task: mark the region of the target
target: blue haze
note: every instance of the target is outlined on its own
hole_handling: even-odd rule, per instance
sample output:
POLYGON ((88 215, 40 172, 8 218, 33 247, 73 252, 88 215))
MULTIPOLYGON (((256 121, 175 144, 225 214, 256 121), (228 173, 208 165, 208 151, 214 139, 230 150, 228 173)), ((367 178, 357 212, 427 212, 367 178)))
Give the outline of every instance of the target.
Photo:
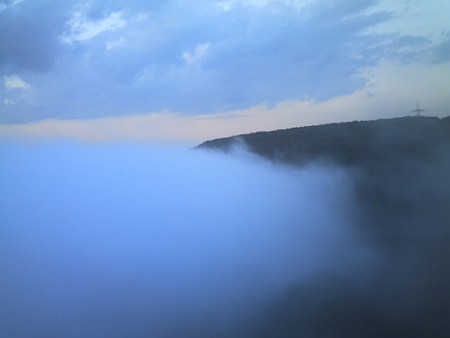
POLYGON ((128 144, 90 145, 66 142, 27 143, 3 140, 0 146, 0 268, 0 337, 188 337, 235 336, 228 331, 257 315, 259 310, 278 297, 286 287, 341 269, 352 275, 373 260, 369 250, 361 248, 356 233, 350 229, 351 200, 346 173, 335 169, 312 166, 300 170, 271 164, 244 153, 228 156, 196 150, 128 144))

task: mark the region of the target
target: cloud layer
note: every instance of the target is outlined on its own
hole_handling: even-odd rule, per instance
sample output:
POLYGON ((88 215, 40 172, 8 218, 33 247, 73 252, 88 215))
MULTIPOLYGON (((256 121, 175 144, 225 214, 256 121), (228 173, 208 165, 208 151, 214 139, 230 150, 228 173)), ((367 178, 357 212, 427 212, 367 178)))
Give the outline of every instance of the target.
POLYGON ((349 229, 342 207, 351 202, 345 174, 337 170, 315 167, 297 170, 276 166, 248 156, 228 157, 218 154, 134 145, 98 146, 94 147, 68 143, 46 143, 30 144, 4 141, 1 145, 1 227, 0 263, 3 272, 0 281, 0 335, 24 337, 45 335, 49 337, 180 337, 217 336, 256 314, 291 283, 308 280, 318 273, 344 267, 348 271, 358 271, 372 261, 370 251, 361 248, 356 235, 349 229))
MULTIPOLYGON (((212 113, 243 109, 263 104, 271 106, 287 101, 312 100, 320 102, 359 91, 369 83, 362 73, 367 68, 378 67, 381 61, 397 62, 401 66, 419 62, 428 66, 434 62, 448 63, 446 23, 437 16, 433 22, 422 7, 395 6, 372 0, 325 3, 317 1, 171 1, 144 3, 136 1, 60 1, 48 0, 36 2, 24 0, 4 3, 0 10, 0 32, 0 43, 3 47, 0 53, 0 72, 3 77, 18 77, 34 90, 8 90, 6 84, 0 90, 0 123, 26 122, 49 118, 71 119, 119 116, 168 111, 177 114, 212 113), (421 25, 428 26, 427 30, 420 30, 421 25)), ((436 0, 431 6, 445 13, 446 2, 436 0)), ((429 99, 442 106, 441 97, 429 99)), ((412 82, 421 81, 416 76, 412 82)))
MULTIPOLYGON (((394 135, 386 127, 371 135, 370 150, 379 161, 365 160, 364 150, 354 166, 345 162, 345 169, 314 164, 293 168, 265 161, 238 149, 228 155, 192 150, 127 143, 88 145, 65 141, 28 142, 4 139, 0 143, 0 214, 2 221, 0 232, 0 299, 0 334, 9 337, 125 337, 322 337, 332 333, 332 337, 444 337, 450 334, 448 319, 450 270, 448 244, 450 147, 443 141, 432 147, 426 135, 416 136, 425 140, 419 149, 403 143, 404 129, 394 135), (400 142, 399 146, 390 146, 397 136, 400 142)), ((279 148, 279 161, 283 159, 283 149, 279 148)))
POLYGON ((382 63, 376 70, 368 69, 361 75, 368 81, 364 88, 349 95, 338 96, 321 102, 310 100, 296 100, 282 102, 272 106, 263 104, 239 110, 205 114, 184 114, 167 111, 156 113, 111 117, 84 119, 50 119, 29 123, 0 125, 0 137, 9 137, 39 139, 44 138, 51 139, 64 137, 89 142, 101 142, 129 140, 156 143, 167 142, 194 145, 210 139, 259 131, 282 129, 302 125, 312 125, 336 122, 336 115, 341 122, 374 118, 389 118, 397 116, 411 114, 411 110, 415 109, 415 103, 410 93, 419 92, 429 99, 421 101, 422 107, 427 109, 426 114, 442 117, 450 115, 450 98, 446 94, 448 78, 447 74, 450 70, 450 64, 418 65, 401 66, 397 63, 382 63), (420 82, 410 81, 411 77, 420 78, 420 82))

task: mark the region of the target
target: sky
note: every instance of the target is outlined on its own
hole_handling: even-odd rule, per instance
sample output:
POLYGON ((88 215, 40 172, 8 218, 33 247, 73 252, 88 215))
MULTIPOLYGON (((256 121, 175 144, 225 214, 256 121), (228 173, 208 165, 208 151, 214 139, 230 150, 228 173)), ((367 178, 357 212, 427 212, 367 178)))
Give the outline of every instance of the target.
POLYGON ((0 135, 43 138, 66 137, 87 141, 134 140, 149 142, 183 142, 193 144, 209 139, 261 130, 269 130, 324 123, 412 115, 418 98, 427 115, 440 117, 450 115, 450 96, 448 92, 450 73, 450 3, 446 0, 379 0, 278 0, 179 1, 67 0, 1 0, 0 8, 0 135))

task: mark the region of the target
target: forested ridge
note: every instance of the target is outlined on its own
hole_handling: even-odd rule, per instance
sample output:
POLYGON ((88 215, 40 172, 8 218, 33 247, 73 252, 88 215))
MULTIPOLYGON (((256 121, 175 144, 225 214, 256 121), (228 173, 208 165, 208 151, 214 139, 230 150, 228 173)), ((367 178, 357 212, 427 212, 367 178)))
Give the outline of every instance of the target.
POLYGON ((450 117, 443 118, 415 116, 398 118, 367 121, 358 121, 311 126, 264 132, 260 132, 217 139, 205 142, 199 145, 200 148, 210 148, 228 151, 238 144, 244 145, 249 151, 270 159, 295 165, 304 164, 312 160, 319 161, 330 161, 340 165, 372 165, 400 160, 404 158, 421 157, 433 152, 433 148, 450 148, 450 117))
MULTIPOLYGON (((350 221, 356 232, 364 238, 365 246, 380 255, 375 269, 367 267, 360 270, 357 277, 344 269, 335 271, 331 276, 320 276, 306 284, 295 285, 269 307, 254 325, 249 328, 249 337, 366 337, 428 337, 443 337, 450 335, 450 252, 450 117, 443 118, 415 116, 371 121, 357 121, 255 133, 208 141, 198 147, 230 152, 237 147, 243 147, 252 152, 277 163, 301 168, 313 163, 343 169, 347 172, 352 191, 352 203, 345 212, 352 216, 350 221), (363 284, 356 282, 361 278, 367 278, 363 284)), ((299 218, 298 227, 303 222, 299 218)), ((354 256, 361 254, 355 250, 354 256)))

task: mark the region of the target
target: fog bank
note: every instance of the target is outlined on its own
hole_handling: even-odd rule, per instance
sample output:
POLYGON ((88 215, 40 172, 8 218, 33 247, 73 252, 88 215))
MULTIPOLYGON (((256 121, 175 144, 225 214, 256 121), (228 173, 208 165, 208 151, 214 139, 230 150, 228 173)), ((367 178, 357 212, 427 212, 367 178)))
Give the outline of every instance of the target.
POLYGON ((299 169, 272 164, 247 154, 227 155, 204 151, 130 144, 90 145, 57 141, 33 143, 1 140, 0 149, 0 220, 0 264, 2 271, 0 278, 0 335, 8 337, 179 337, 238 336, 292 285, 307 285, 318 277, 344 273, 355 288, 365 283, 375 269, 378 259, 371 247, 366 247, 352 223, 357 214, 348 174, 340 169, 312 165, 299 169))

